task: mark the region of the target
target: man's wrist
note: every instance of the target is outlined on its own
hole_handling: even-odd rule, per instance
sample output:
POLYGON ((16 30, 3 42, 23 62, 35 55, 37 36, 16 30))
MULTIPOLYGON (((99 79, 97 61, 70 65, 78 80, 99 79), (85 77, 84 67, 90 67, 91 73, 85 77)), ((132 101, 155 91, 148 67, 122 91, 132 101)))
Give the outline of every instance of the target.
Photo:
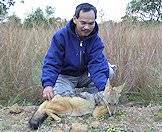
POLYGON ((53 87, 53 85, 49 84, 45 84, 44 83, 43 88, 49 87, 53 87))
POLYGON ((53 89, 53 86, 48 85, 44 87, 44 89, 49 88, 53 89))

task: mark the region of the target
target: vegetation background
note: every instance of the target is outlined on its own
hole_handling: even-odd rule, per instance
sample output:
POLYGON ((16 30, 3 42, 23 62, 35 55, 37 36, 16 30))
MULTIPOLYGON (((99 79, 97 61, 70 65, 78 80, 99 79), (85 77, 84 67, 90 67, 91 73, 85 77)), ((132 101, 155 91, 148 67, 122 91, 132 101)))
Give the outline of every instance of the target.
MULTIPOLYGON (((162 12, 162 4, 161 0, 148 1, 132 0, 128 5, 126 15, 123 17, 121 22, 117 22, 109 21, 100 23, 100 31, 99 33, 103 39, 106 48, 105 52, 110 62, 118 66, 117 74, 112 83, 114 86, 126 82, 127 86, 123 92, 122 101, 133 101, 147 105, 151 103, 162 103, 162 12)), ((49 46, 51 37, 57 30, 65 25, 67 21, 60 18, 53 17, 54 11, 53 7, 48 6, 45 11, 39 8, 29 15, 27 17, 23 22, 15 15, 7 16, 7 12, 10 7, 15 5, 13 0, 6 1, 2 0, 0 2, 0 33, 0 98, 0 104, 8 106, 17 103, 28 105, 33 104, 37 104, 42 100, 40 79, 41 69, 43 58, 49 46)))

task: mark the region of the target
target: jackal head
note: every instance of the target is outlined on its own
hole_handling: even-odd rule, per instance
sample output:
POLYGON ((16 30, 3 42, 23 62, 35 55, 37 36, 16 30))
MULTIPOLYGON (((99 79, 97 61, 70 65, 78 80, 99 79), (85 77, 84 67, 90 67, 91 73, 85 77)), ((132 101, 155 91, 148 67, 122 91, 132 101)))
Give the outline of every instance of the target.
POLYGON ((125 82, 124 84, 117 87, 112 87, 109 83, 109 81, 104 91, 104 99, 105 105, 106 105, 110 116, 114 115, 115 114, 117 105, 119 101, 119 97, 121 96, 121 93, 125 85, 125 82))

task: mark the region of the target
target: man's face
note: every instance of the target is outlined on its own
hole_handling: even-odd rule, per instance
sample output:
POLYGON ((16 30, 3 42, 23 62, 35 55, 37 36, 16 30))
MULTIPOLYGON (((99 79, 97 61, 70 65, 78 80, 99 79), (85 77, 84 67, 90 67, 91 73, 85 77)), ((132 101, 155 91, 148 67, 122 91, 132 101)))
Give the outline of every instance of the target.
POLYGON ((80 37, 84 37, 89 35, 93 30, 95 26, 95 14, 93 10, 92 10, 88 12, 86 12, 80 11, 80 13, 78 18, 75 16, 73 17, 73 21, 76 25, 76 31, 80 37))

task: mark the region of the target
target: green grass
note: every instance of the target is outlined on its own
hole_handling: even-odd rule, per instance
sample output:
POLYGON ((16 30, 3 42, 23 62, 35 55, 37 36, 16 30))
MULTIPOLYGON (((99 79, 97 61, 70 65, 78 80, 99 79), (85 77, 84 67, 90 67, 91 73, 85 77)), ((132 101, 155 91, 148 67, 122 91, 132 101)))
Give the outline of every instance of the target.
POLYGON ((154 119, 156 122, 161 121, 162 121, 162 108, 160 108, 158 112, 154 115, 154 119))

